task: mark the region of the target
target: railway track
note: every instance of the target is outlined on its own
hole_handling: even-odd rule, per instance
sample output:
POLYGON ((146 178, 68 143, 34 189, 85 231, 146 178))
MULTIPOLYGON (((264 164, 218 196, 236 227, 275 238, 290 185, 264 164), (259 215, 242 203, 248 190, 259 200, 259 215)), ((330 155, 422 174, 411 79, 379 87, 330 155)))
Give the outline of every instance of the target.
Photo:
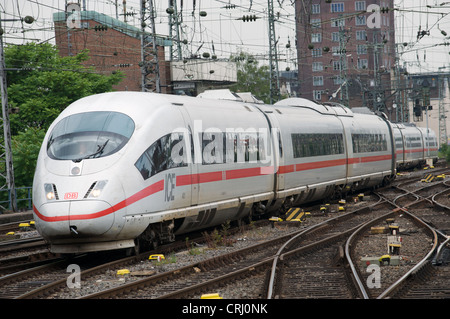
MULTIPOLYGON (((191 264, 184 267, 177 267, 172 271, 149 275, 139 280, 134 277, 128 277, 117 287, 87 295, 75 293, 73 289, 69 291, 64 280, 58 282, 20 297, 21 298, 138 298, 174 298, 190 296, 216 285, 221 281, 228 283, 247 275, 255 275, 261 277, 261 287, 265 274, 261 272, 269 268, 271 263, 270 257, 274 255, 277 247, 297 233, 298 227, 289 227, 290 234, 286 234, 286 230, 281 231, 284 235, 279 238, 258 243, 245 249, 191 264), (135 296, 133 291, 139 291, 140 297, 135 296), (150 290, 144 287, 151 287, 150 290)), ((97 267, 97 271, 87 270, 81 273, 83 280, 83 286, 101 286, 110 280, 104 280, 105 272, 111 274, 110 282, 114 285, 118 281, 115 272, 119 269, 125 267, 130 268, 139 263, 149 263, 143 259, 148 258, 148 254, 143 254, 139 257, 131 258, 127 261, 120 261, 97 267), (93 273, 103 273, 101 281, 93 273)), ((321 213, 317 213, 314 220, 330 219, 321 213)), ((261 231, 264 235, 270 231, 269 225, 261 231)), ((362 202, 355 206, 360 210, 364 210, 362 202)), ((293 224, 300 225, 294 221, 293 224)), ((306 228, 301 225, 301 229, 306 228)))
MULTIPOLYGON (((422 224, 438 229, 438 236, 442 243, 443 234, 448 230, 448 216, 444 212, 448 211, 448 185, 442 182, 425 185, 406 178, 402 181, 397 181, 393 187, 380 190, 385 199, 363 207, 355 207, 353 212, 330 214, 334 218, 325 218, 316 224, 291 233, 276 240, 257 244, 238 251, 162 272, 136 277, 128 276, 116 287, 92 293, 74 295, 73 291, 67 292, 66 282, 68 274, 63 266, 57 272, 64 274, 61 278, 45 279, 40 280, 42 284, 36 283, 34 289, 6 298, 162 298, 197 298, 203 293, 220 290, 226 291, 228 286, 248 285, 249 293, 244 297, 253 299, 264 298, 337 298, 344 299, 365 297, 354 283, 358 281, 350 273, 346 258, 346 245, 350 236, 355 232, 385 222, 387 217, 412 214, 416 210, 421 213, 422 224), (436 225, 436 218, 442 218, 442 224, 436 225), (432 207, 441 207, 436 212, 432 207), (276 250, 283 245, 283 250, 276 250), (275 264, 275 270, 270 269, 275 264)), ((429 294, 438 298, 447 296, 444 288, 426 288, 422 283, 434 281, 438 283, 449 283, 447 268, 438 268, 433 265, 431 256, 439 247, 437 243, 430 255, 425 254, 423 265, 412 271, 412 275, 403 275, 414 280, 405 280, 395 288, 375 290, 370 291, 367 298, 398 298, 412 296, 420 298, 429 294), (439 290, 444 291, 444 295, 438 294, 439 290)), ((95 283, 98 274, 111 273, 117 282, 116 270, 131 264, 142 263, 149 255, 131 257, 126 261, 122 260, 95 267, 87 267, 81 274, 82 278, 95 283)), ((362 283, 367 282, 367 277, 361 276, 362 270, 356 272, 362 283)), ((442 257, 449 253, 444 244, 441 248, 442 257)), ((416 226, 410 233, 419 233, 422 226, 416 226)), ((353 256, 355 266, 360 256, 353 256)), ((322 213, 312 212, 313 217, 318 217, 322 213)), ((364 241, 364 235, 359 239, 364 241)))
MULTIPOLYGON (((404 195, 400 195, 393 199, 392 203, 399 207, 398 214, 406 216, 416 224, 418 236, 422 235, 421 239, 409 244, 417 247, 410 247, 410 252, 416 255, 401 254, 403 259, 398 267, 402 270, 393 275, 382 271, 379 279, 383 279, 383 286, 376 289, 367 286, 368 275, 362 275, 364 267, 357 266, 355 262, 350 261, 353 272, 360 289, 360 295, 364 298, 376 298, 380 299, 389 298, 450 298, 450 274, 447 257, 441 257, 449 252, 447 247, 449 240, 446 234, 449 229, 449 209, 445 204, 439 203, 439 199, 447 201, 449 191, 448 182, 441 182, 434 185, 416 188, 403 187, 404 195), (405 203, 405 197, 416 198, 409 203, 405 203), (408 261, 410 257, 409 265, 402 265, 404 260, 408 261)), ((347 242, 346 253, 355 260, 362 256, 355 257, 355 238, 362 240, 363 234, 370 225, 365 225, 347 242)), ((410 237, 406 231, 402 237, 410 237)))

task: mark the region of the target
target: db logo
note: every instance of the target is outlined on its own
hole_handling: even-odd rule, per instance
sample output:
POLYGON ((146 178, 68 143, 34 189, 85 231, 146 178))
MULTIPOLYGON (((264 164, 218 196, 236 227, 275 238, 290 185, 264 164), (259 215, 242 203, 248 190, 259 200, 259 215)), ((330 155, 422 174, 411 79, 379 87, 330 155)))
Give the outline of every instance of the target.
POLYGON ((66 200, 77 199, 78 197, 78 193, 76 192, 68 192, 70 193, 65 193, 64 198, 66 200))

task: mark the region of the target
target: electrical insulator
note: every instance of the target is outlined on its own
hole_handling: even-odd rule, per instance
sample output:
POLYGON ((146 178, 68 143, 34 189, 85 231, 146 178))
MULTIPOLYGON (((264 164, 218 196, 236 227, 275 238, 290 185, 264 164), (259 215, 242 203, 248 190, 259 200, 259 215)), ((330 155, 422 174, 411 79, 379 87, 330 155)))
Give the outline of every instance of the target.
POLYGON ((106 31, 108 29, 107 26, 103 25, 95 25, 94 28, 95 31, 106 31))
POLYGON ((255 20, 259 18, 255 15, 244 15, 242 18, 243 21, 246 22, 257 21, 255 20))

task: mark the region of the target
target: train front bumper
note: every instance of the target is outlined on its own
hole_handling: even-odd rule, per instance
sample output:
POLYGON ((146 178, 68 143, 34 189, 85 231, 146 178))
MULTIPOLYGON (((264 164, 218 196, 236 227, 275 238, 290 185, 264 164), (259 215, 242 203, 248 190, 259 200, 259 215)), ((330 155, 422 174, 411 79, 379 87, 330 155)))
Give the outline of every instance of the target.
POLYGON ((80 201, 72 201, 48 202, 34 208, 36 226, 40 234, 46 239, 54 243, 66 243, 75 241, 88 241, 89 239, 103 237, 108 238, 104 235, 110 230, 113 225, 115 216, 114 211, 110 204, 104 201, 98 200, 84 200, 80 201))

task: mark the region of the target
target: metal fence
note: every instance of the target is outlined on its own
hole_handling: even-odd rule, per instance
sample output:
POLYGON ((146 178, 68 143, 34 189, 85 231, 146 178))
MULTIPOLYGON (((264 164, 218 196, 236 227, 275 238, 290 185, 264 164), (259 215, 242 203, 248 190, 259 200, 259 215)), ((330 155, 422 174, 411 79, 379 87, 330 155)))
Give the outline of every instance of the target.
MULTIPOLYGON (((32 210, 32 187, 19 187, 15 189, 15 195, 18 210, 32 210)), ((0 189, 0 213, 6 210, 12 210, 11 197, 11 189, 0 189)))

